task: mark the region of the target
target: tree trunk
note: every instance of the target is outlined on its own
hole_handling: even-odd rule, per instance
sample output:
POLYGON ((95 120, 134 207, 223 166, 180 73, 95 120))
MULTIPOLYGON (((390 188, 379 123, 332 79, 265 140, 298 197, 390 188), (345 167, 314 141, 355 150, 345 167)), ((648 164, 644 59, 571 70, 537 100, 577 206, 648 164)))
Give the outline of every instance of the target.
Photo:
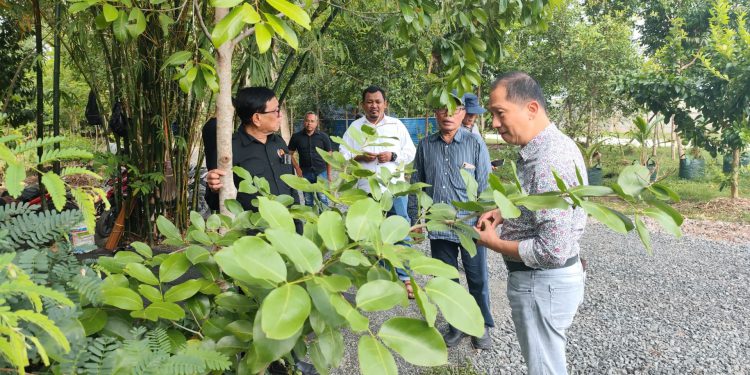
MULTIPOLYGON (((232 151, 232 138, 234 109, 231 101, 232 93, 232 58, 234 46, 232 40, 226 42, 217 49, 217 72, 219 83, 219 89, 216 100, 217 136, 218 168, 227 173, 222 179, 223 186, 219 192, 221 214, 233 216, 224 205, 224 200, 236 198, 237 192, 233 179, 232 166, 233 155, 232 151)), ((218 24, 228 13, 228 8, 215 8, 215 23, 218 24)))
MULTIPOLYGON (((33 5, 35 29, 35 46, 37 55, 37 59, 35 68, 36 74, 36 110, 37 138, 44 138, 44 120, 43 76, 42 65, 44 60, 43 53, 41 16, 39 0, 33 0, 33 5)), ((38 175, 38 183, 40 196, 42 197, 41 203, 43 211, 47 209, 47 202, 45 198, 45 190, 41 178, 41 171, 38 175)), ((37 156, 41 158, 43 151, 43 147, 37 147, 37 156)), ((42 166, 37 166, 40 171, 42 166)))
POLYGON ((739 182, 740 160, 740 149, 738 148, 733 150, 732 155, 732 169, 731 192, 731 199, 735 199, 739 198, 739 182))
POLYGON ((292 132, 291 128, 293 127, 293 121, 288 115, 290 112, 287 107, 286 102, 281 105, 281 123, 280 127, 281 135, 285 142, 288 144, 291 138, 292 132))
POLYGON ((670 120, 671 130, 671 160, 675 160, 676 158, 677 139, 677 135, 675 131, 674 115, 673 114, 670 120))

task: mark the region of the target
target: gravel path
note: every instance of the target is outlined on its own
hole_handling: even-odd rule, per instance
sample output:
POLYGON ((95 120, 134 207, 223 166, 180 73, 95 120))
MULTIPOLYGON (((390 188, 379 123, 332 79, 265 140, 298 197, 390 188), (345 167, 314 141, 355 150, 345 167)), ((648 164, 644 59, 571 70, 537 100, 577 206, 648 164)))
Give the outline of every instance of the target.
MULTIPOLYGON (((571 373, 582 374, 750 374, 750 243, 732 244, 688 237, 678 240, 662 233, 652 233, 655 256, 646 255, 636 235, 623 236, 612 232, 597 224, 589 224, 581 243, 584 255, 589 261, 585 299, 569 332, 568 361, 571 373)), ((449 351, 450 366, 435 370, 419 368, 406 363, 395 353, 401 374, 429 373, 449 374, 472 365, 478 373, 497 374, 524 374, 525 366, 515 336, 505 293, 506 272, 500 256, 492 253, 489 257, 491 297, 496 326, 491 332, 495 345, 493 350, 478 352, 472 349, 468 339, 449 351)), ((355 336, 346 331, 345 340, 347 352, 341 366, 332 373, 350 375, 358 373, 355 336)), ((374 327, 391 317, 393 313, 369 314, 374 327)), ((412 304, 400 314, 418 316, 416 305, 412 304)), ((444 323, 439 316, 437 325, 441 328, 444 323)))

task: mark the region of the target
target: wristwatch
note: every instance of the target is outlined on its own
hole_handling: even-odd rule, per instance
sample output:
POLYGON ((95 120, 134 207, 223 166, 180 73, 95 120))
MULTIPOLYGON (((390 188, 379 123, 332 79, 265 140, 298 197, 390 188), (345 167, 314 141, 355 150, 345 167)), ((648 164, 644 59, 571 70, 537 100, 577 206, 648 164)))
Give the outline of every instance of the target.
POLYGON ((392 153, 391 160, 389 161, 393 162, 396 161, 397 157, 397 154, 393 152, 392 153))

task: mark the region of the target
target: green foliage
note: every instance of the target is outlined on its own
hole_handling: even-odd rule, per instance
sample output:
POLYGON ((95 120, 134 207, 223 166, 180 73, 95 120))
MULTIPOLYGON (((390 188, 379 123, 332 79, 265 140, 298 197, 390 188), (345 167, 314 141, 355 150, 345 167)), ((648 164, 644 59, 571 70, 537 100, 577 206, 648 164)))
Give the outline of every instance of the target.
MULTIPOLYGON (((30 247, 34 248, 43 246, 62 236, 66 235, 69 230, 82 219, 79 210, 69 210, 64 212, 45 211, 39 212, 35 211, 19 213, 18 215, 6 215, 4 220, 0 220, 0 236, 3 240, 0 243, 0 250, 7 251, 30 247)), ((13 203, 9 205, 13 209, 17 209, 20 205, 13 203)))
POLYGON ((59 305, 73 306, 73 302, 68 299, 63 293, 34 283, 22 269, 11 263, 16 254, 5 253, 0 255, 0 356, 20 373, 25 374, 25 367, 30 364, 28 351, 27 347, 33 346, 41 359, 47 367, 50 363, 48 352, 51 348, 49 342, 43 344, 43 339, 36 335, 31 334, 25 329, 34 326, 50 337, 53 343, 66 352, 70 350, 70 344, 60 328, 42 312, 43 308, 42 297, 59 305), (25 298, 31 304, 32 308, 13 308, 9 302, 19 296, 25 298))

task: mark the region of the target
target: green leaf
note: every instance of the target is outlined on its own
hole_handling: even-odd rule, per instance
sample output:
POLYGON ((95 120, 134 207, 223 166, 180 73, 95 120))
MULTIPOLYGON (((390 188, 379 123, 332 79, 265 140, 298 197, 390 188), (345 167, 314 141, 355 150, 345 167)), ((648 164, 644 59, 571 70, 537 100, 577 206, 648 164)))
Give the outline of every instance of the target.
POLYGON ((379 205, 371 198, 366 198, 358 201, 349 207, 346 218, 346 227, 351 238, 356 241, 360 241, 373 238, 378 229, 378 227, 383 220, 383 216, 379 205))
POLYGON ((575 194, 579 196, 590 197, 594 197, 605 196, 614 194, 614 190, 608 187, 602 186, 594 186, 585 185, 581 186, 577 186, 570 189, 570 193, 575 194))
POLYGON ((471 257, 475 256, 477 251, 475 242, 471 236, 462 231, 455 231, 459 238, 460 243, 463 248, 468 252, 471 257))
POLYGON ((345 276, 335 274, 331 275, 319 277, 315 277, 313 280, 322 286, 327 290, 331 292, 343 292, 347 290, 351 287, 351 279, 345 276))
POLYGON ((198 212, 192 211, 190 213, 190 221, 192 225, 196 228, 201 231, 205 231, 205 221, 202 216, 198 212))
POLYGON ((682 237, 682 233, 679 225, 671 215, 667 212, 658 207, 649 207, 643 210, 643 214, 650 217, 658 222, 667 233, 669 233, 678 238, 682 237))
POLYGON ((680 202, 680 196, 668 187, 662 184, 654 183, 649 188, 650 191, 656 195, 660 199, 664 200, 669 199, 675 202, 680 202))
POLYGON ((225 329, 239 339, 243 341, 248 341, 252 339, 253 326, 251 321, 244 320, 236 320, 226 326, 225 329))
POLYGON ((334 367, 338 366, 344 354, 344 345, 342 333, 339 330, 329 327, 318 335, 318 344, 323 356, 325 357, 327 363, 334 367))
POLYGON ((279 36, 286 40, 290 47, 294 49, 298 49, 299 44, 297 36, 293 29, 284 21, 274 15, 267 13, 263 13, 269 24, 279 36))
POLYGON ((185 311, 178 305, 174 303, 170 302, 154 302, 145 309, 146 316, 154 316, 156 317, 174 321, 182 319, 185 317, 185 311))
POLYGON ((148 259, 152 258, 153 254, 151 248, 146 244, 142 242, 136 241, 130 244, 138 254, 139 254, 145 258, 148 259))
POLYGON ((633 197, 639 196, 644 189, 650 184, 650 172, 647 167, 640 165, 632 165, 626 167, 620 172, 617 183, 624 193, 633 197))
POLYGON ((170 288, 164 295, 164 300, 168 302, 177 302, 182 301, 191 297, 199 291, 203 285, 203 281, 195 279, 193 280, 189 280, 181 284, 176 285, 170 288))
POLYGON ((190 245, 185 251, 186 257, 192 264, 196 264, 208 261, 210 258, 210 254, 208 250, 201 246, 195 245, 190 245))
POLYGON ((132 8, 128 18, 128 23, 126 27, 130 35, 134 38, 138 36, 144 32, 147 26, 147 23, 144 15, 140 9, 136 7, 132 8), (130 22, 135 21, 135 24, 130 22))
POLYGON ((182 276, 187 271, 191 264, 183 252, 170 254, 161 264, 159 270, 159 278, 160 282, 165 283, 170 282, 182 276))
POLYGON ((429 281, 424 288, 430 299, 435 302, 448 322, 458 329, 472 336, 481 337, 484 333, 484 320, 480 310, 473 297, 459 284, 449 279, 438 277, 429 281))
POLYGON ((304 273, 317 273, 322 267, 322 254, 316 245, 308 239, 292 231, 280 229, 268 229, 265 233, 267 238, 270 240, 275 250, 289 258, 292 262, 297 270, 304 273))
POLYGON ((140 295, 139 295, 134 291, 128 288, 122 287, 115 287, 107 290, 104 294, 103 303, 109 305, 117 307, 126 310, 139 310, 143 309, 143 301, 140 295))
POLYGON ((213 43, 217 48, 224 44, 224 43, 233 39, 239 34, 249 21, 252 21, 257 13, 251 5, 244 3, 243 5, 232 9, 223 19, 216 24, 211 34, 211 38, 213 43))
POLYGON ((588 201, 581 201, 581 207, 590 215, 611 229, 619 233, 627 233, 626 225, 621 218, 610 209, 606 207, 596 203, 588 201))
POLYGON ((571 206, 566 200, 558 196, 546 195, 541 195, 539 196, 524 196, 513 200, 517 206, 524 206, 528 209, 534 211, 542 209, 567 209, 571 206))
POLYGON ((522 212, 501 192, 496 189, 493 193, 493 197, 495 202, 498 207, 503 218, 516 218, 520 216, 522 212))
POLYGON ((228 291, 223 293, 222 293, 215 298, 216 305, 217 305, 226 309, 233 312, 240 312, 238 313, 246 312, 253 308, 258 306, 246 296, 235 292, 228 291))
POLYGON ((420 288, 418 284, 414 282, 412 282, 416 302, 424 318, 429 326, 433 328, 437 317, 437 308, 434 304, 430 302, 428 297, 422 288, 420 288))
POLYGON ((314 192, 318 190, 314 184, 310 183, 307 179, 293 175, 289 174, 285 174, 280 176, 283 181, 290 187, 296 190, 304 192, 314 192))
POLYGON ((635 215, 635 227, 638 234, 646 250, 649 255, 653 255, 653 251, 651 241, 650 234, 643 221, 639 215, 635 215))
POLYGON ((345 250, 340 257, 340 261, 345 264, 352 266, 370 266, 371 264, 367 257, 363 255, 360 251, 356 250, 345 250))
POLYGON ((465 185, 468 198, 469 201, 476 201, 477 197, 478 188, 478 184, 476 180, 473 175, 466 170, 461 167, 460 173, 465 185))
POLYGON ((259 207, 259 211, 262 218, 269 224, 271 228, 275 228, 284 229, 290 232, 295 232, 295 227, 292 216, 284 205, 278 202, 270 200, 265 197, 258 197, 259 207))
POLYGON ((115 7, 110 4, 106 3, 105 2, 102 6, 103 14, 106 21, 107 23, 115 21, 118 17, 119 16, 118 11, 115 7))
POLYGON ((277 10, 285 15, 290 19, 299 25, 308 30, 310 30, 310 19, 308 14, 300 7, 285 0, 267 0, 267 3, 277 10))
POLYGON ((339 315, 341 315, 348 322, 351 329, 356 332, 361 332, 369 329, 369 319, 360 313, 350 305, 348 301, 339 294, 334 294, 330 296, 330 303, 339 315))
POLYGON ((403 241, 409 233, 410 229, 410 223, 404 218, 396 214, 385 219, 380 226, 381 240, 387 244, 394 244, 403 241))
POLYGON ((162 30, 162 32, 164 36, 168 36, 169 34, 169 26, 175 23, 175 22, 172 18, 167 15, 163 13, 159 13, 158 20, 162 30))
POLYGON ((114 35, 117 41, 122 42, 127 41, 128 37, 128 32, 127 25, 128 21, 127 18, 127 14, 123 10, 119 10, 119 15, 116 21, 112 25, 114 35))
POLYGON ((141 282, 151 285, 155 285, 159 284, 159 281, 149 268, 140 263, 128 263, 124 270, 127 274, 141 282))
POLYGON ((318 220, 317 230, 325 245, 329 250, 337 251, 344 248, 349 242, 343 220, 340 214, 334 211, 325 211, 320 216, 318 220))
POLYGON ((406 291, 402 283, 397 283, 392 281, 382 280, 375 280, 362 285, 359 289, 356 296, 357 307, 364 311, 380 311, 387 310, 397 305, 405 302, 406 297, 406 291))
POLYGON ((279 283, 286 280, 287 272, 285 263, 279 254, 267 243, 261 239, 256 237, 243 237, 235 242, 233 246, 227 247, 214 254, 214 258, 221 268, 223 272, 237 280, 252 283, 256 280, 267 280, 273 283, 279 283), (252 248, 252 252, 247 250, 252 248))
POLYGON ((647 203, 659 209, 669 215, 679 227, 682 225, 684 219, 682 215, 676 210, 671 206, 662 201, 648 198, 650 199, 646 199, 647 203))
MULTIPOLYGON (((378 335, 387 346, 397 352, 408 362, 420 366, 439 366, 447 363, 447 349, 442 337, 438 331, 434 327, 429 327, 425 321, 411 318, 399 317, 394 317, 386 321, 380 328, 378 335)), ((482 333, 484 329, 482 326, 482 333)))
POLYGON ((425 256, 423 256, 410 260, 409 266, 413 271, 423 275, 428 275, 448 278, 449 279, 455 279, 459 278, 458 270, 454 267, 445 263, 441 260, 425 256))
POLYGON ((56 174, 51 171, 42 175, 42 184, 44 185, 51 197, 55 207, 58 211, 62 211, 65 205, 66 199, 66 189, 64 181, 56 174))
POLYGON ((92 335, 100 331, 106 326, 108 316, 105 310, 101 308, 88 308, 84 309, 81 315, 78 319, 83 327, 85 331, 86 336, 92 335))
POLYGON ((138 286, 138 292, 144 297, 150 301, 153 302, 163 301, 163 297, 160 291, 154 287, 146 284, 142 284, 138 286))
POLYGON ((256 42, 258 46, 259 52, 262 54, 268 51, 270 47, 273 35, 273 29, 268 24, 264 23, 257 23, 255 26, 255 32, 256 42))
POLYGON ((263 317, 261 321, 263 331, 269 338, 277 340, 283 340, 292 336, 301 329, 311 310, 311 303, 310 298, 304 288, 294 284, 286 284, 270 292, 267 297, 263 300, 261 307, 263 317))
POLYGON ((24 165, 20 164, 8 164, 8 165, 5 171, 5 183, 7 188, 8 194, 16 198, 22 194, 24 183, 24 179, 26 178, 25 169, 24 165))
POLYGON ((173 239, 181 241, 183 240, 180 232, 174 224, 161 214, 157 219, 156 223, 159 231, 164 236, 169 239, 173 239))
POLYGON ((398 375, 398 369, 395 361, 391 353, 379 342, 373 337, 369 335, 364 335, 360 337, 358 345, 358 357, 361 375, 398 375))

